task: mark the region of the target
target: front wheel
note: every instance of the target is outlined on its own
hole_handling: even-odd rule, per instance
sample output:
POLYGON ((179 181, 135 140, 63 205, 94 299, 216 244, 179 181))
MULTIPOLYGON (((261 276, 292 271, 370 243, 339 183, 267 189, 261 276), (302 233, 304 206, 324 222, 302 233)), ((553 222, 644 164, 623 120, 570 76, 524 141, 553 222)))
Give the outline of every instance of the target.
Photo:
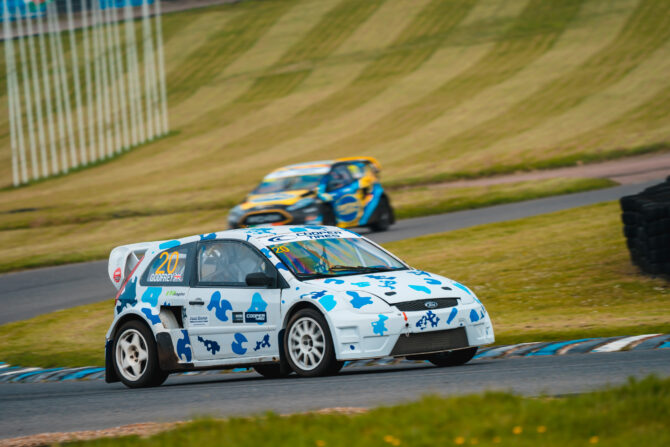
POLYGON ((332 206, 325 204, 322 209, 322 224, 325 226, 337 226, 337 221, 336 216, 334 210, 332 206))
POLYGON ((159 386, 166 380, 169 374, 161 370, 158 363, 156 344, 152 333, 146 325, 138 321, 129 321, 120 328, 114 343, 114 365, 117 375, 126 386, 133 388, 159 386))
POLYGON ((332 374, 338 371, 340 366, 335 357, 331 334, 325 318, 317 311, 313 309, 302 309, 292 316, 285 331, 284 344, 287 360, 292 370, 301 376, 312 377, 332 374))
POLYGON ((430 362, 439 367, 456 366, 465 364, 473 358, 477 354, 478 347, 467 348, 459 350, 443 352, 431 355, 427 358, 430 362))
POLYGON ((255 371, 264 377, 272 379, 279 378, 283 378, 288 376, 292 372, 288 371, 283 371, 280 364, 268 364, 266 365, 257 365, 253 367, 255 371))

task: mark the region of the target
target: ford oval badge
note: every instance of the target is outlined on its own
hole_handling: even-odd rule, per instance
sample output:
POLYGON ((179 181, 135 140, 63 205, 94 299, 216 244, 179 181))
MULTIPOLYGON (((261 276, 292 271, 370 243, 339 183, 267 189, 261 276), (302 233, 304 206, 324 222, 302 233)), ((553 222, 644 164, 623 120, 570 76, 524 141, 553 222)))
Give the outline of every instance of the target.
POLYGON ((433 309, 437 307, 438 305, 438 303, 434 301, 428 301, 424 303, 424 306, 429 309, 433 309))

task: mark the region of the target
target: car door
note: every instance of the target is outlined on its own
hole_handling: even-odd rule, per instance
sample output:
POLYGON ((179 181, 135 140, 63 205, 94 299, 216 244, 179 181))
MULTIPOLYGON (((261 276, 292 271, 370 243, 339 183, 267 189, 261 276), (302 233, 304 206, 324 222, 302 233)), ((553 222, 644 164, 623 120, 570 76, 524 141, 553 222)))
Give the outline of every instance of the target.
POLYGON ((140 310, 152 324, 162 321, 167 329, 179 329, 179 321, 182 317, 182 311, 187 305, 187 297, 193 264, 191 258, 195 249, 195 244, 191 243, 168 248, 156 254, 140 280, 142 294, 137 298, 141 305, 140 310))
POLYGON ((193 284, 188 295, 188 331, 196 360, 203 360, 258 357, 278 355, 278 334, 281 318, 280 312, 281 290, 277 287, 278 274, 274 266, 254 247, 244 241, 234 240, 201 241, 197 247, 195 271, 193 277, 193 284), (262 273, 274 279, 273 284, 268 286, 247 286, 246 277, 254 273, 262 273))
POLYGON ((361 213, 361 192, 358 186, 358 181, 352 176, 352 172, 348 168, 347 163, 341 163, 333 166, 327 180, 326 192, 331 195, 338 224, 344 224, 341 226, 351 226, 357 223, 361 213))

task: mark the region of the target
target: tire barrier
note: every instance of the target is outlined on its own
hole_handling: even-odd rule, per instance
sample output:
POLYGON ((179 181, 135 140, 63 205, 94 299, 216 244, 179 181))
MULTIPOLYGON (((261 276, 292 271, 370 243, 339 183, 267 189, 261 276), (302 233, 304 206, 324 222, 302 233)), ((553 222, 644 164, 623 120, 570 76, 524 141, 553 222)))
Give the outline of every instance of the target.
POLYGON ((665 182, 648 188, 636 195, 622 197, 620 201, 622 212, 623 229, 633 264, 639 267, 642 271, 652 275, 661 275, 670 278, 670 175, 665 182))
MULTIPOLYGON (((626 351, 635 351, 661 349, 670 349, 670 334, 644 334, 646 335, 588 338, 566 341, 522 343, 511 345, 485 347, 480 349, 474 359, 497 359, 513 357, 528 357, 626 351)), ((15 366, 6 363, 0 362, 0 383, 21 383, 99 380, 104 380, 104 367, 56 368, 46 369, 15 366)), ((410 360, 403 358, 388 358, 369 360, 346 361, 344 369, 387 366, 409 366, 428 363, 428 360, 410 360)), ((217 370, 197 371, 174 374, 184 376, 198 376, 202 375, 213 376, 234 373, 250 373, 252 368, 236 368, 231 370, 217 370)))

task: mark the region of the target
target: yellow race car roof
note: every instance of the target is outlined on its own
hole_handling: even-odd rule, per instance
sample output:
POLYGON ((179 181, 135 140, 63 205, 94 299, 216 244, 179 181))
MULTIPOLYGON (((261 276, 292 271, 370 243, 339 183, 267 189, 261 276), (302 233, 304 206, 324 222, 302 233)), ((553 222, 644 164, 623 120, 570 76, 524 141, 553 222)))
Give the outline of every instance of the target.
POLYGON ((314 174, 326 174, 330 169, 332 165, 341 162, 347 162, 358 161, 372 165, 372 166, 377 174, 381 169, 381 165, 374 157, 345 157, 340 159, 309 162, 296 164, 283 167, 277 169, 268 174, 264 179, 272 179, 299 175, 314 174))

